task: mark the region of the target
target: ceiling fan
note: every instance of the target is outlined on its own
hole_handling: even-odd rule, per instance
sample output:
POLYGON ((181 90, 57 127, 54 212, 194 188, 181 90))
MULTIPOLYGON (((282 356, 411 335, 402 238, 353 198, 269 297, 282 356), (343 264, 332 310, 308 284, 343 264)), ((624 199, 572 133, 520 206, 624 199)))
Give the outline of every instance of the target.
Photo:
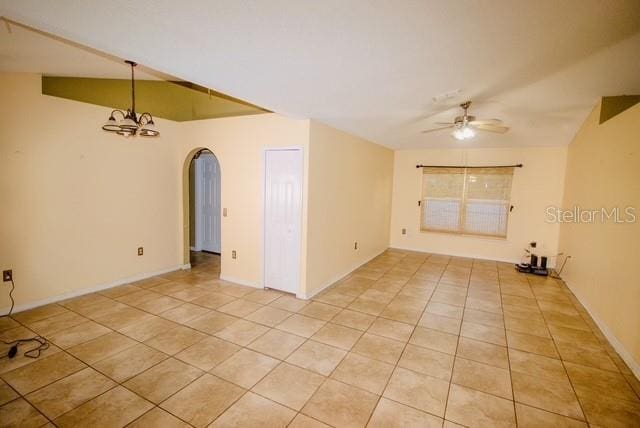
POLYGON ((459 105, 463 110, 463 114, 455 118, 453 122, 436 122, 436 125, 441 125, 438 127, 422 131, 422 133, 428 133, 448 129, 453 129, 452 136, 459 140, 464 140, 473 138, 476 135, 476 131, 486 131, 498 133, 505 133, 510 129, 503 125, 501 120, 499 119, 476 120, 476 117, 468 114, 468 109, 471 105, 471 101, 467 101, 459 105))

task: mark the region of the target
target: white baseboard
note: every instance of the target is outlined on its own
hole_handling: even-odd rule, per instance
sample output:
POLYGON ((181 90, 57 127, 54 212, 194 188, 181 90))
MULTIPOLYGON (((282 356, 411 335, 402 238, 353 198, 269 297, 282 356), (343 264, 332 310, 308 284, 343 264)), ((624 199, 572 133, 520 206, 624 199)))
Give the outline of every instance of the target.
POLYGON ((632 355, 618 339, 610 329, 594 312, 589 306, 581 294, 576 291, 578 290, 566 281, 563 280, 567 286, 593 319, 593 320, 616 351, 638 379, 640 379, 640 363, 635 361, 632 355))
POLYGON ((219 279, 226 281, 238 284, 255 288, 261 289, 264 288, 260 284, 242 279, 236 278, 221 274, 219 279))
POLYGON ((344 272, 340 274, 335 276, 331 279, 323 284, 320 288, 310 293, 302 293, 296 294, 296 297, 305 300, 311 299, 316 295, 333 285, 347 276, 359 268, 368 263, 372 260, 385 252, 388 249, 386 248, 379 252, 368 258, 363 262, 357 264, 349 268, 344 272))
MULTIPOLYGON (((183 265, 178 265, 157 271, 144 273, 121 279, 111 282, 77 290, 66 293, 37 300, 27 303, 15 305, 13 312, 13 314, 49 304, 58 302, 72 298, 104 290, 126 284, 159 275, 178 270, 190 269, 190 264, 183 265)), ((1 308, 0 310, 2 314, 9 312, 10 307, 1 308)))

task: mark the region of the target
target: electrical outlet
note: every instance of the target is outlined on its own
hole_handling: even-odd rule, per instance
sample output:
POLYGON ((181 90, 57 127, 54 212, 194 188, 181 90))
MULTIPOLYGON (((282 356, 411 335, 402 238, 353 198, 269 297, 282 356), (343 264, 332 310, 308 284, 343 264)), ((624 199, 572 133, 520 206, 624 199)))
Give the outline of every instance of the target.
POLYGON ((358 248, 358 242, 356 242, 358 241, 354 242, 354 250, 357 250, 358 248))
POLYGON ((138 247, 137 252, 138 256, 143 256, 144 252, 144 251, 143 247, 138 247))
POLYGON ((533 241, 531 242, 530 243, 530 247, 532 248, 536 248, 537 246, 537 242, 533 241))
POLYGON ((232 259, 237 259, 237 254, 236 250, 232 250, 232 259))
POLYGON ((402 235, 406 235, 407 233, 407 232, 406 228, 402 228, 402 235))
POLYGON ((2 278, 3 276, 3 282, 13 281, 12 280, 12 270, 10 269, 8 270, 4 270, 3 273, 2 278))

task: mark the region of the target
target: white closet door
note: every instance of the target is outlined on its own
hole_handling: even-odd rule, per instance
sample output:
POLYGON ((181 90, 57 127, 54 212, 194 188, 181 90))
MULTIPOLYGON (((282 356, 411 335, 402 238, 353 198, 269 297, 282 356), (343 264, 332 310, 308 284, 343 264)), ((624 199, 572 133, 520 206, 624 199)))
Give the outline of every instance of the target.
POLYGON ((289 150, 265 150, 265 226, 264 265, 265 287, 295 293, 299 292, 300 282, 302 202, 303 162, 302 150, 297 149, 289 150))
POLYGON ((221 249, 221 220, 220 215, 221 211, 220 188, 220 171, 218 162, 215 156, 210 154, 202 154, 199 159, 202 176, 202 186, 201 191, 202 202, 201 204, 202 244, 201 248, 206 251, 219 253, 221 249))

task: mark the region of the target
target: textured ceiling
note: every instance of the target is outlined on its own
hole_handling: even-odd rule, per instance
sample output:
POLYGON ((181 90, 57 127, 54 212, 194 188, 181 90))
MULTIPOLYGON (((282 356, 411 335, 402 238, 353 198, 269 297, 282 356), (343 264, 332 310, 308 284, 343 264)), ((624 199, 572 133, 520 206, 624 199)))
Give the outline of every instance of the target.
POLYGON ((286 115, 314 119, 394 148, 482 146, 503 147, 568 144, 601 95, 640 94, 640 2, 636 0, 544 0, 515 2, 507 0, 447 1, 436 0, 408 1, 327 0, 320 2, 303 2, 295 0, 215 1, 196 0, 177 2, 143 0, 81 1, 63 0, 55 2, 0 0, 1 15, 120 58, 131 58, 151 68, 208 87, 286 115), (471 112, 480 118, 502 118, 512 130, 504 135, 486 134, 470 142, 459 143, 445 133, 419 134, 437 121, 451 120, 458 112, 454 105, 469 98, 474 101, 471 112), (459 91, 453 98, 433 102, 434 96, 459 91))

